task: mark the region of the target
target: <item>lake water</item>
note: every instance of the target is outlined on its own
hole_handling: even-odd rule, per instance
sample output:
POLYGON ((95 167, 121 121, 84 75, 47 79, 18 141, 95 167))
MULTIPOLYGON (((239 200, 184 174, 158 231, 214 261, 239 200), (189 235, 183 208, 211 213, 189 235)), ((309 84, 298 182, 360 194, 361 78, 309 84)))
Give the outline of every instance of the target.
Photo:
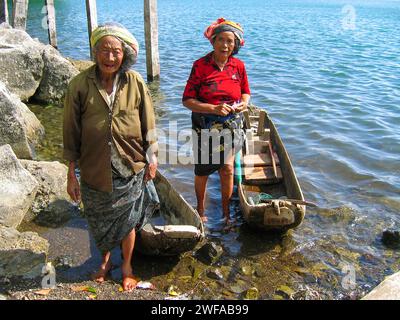
MULTIPOLYGON (((386 276, 400 270, 400 252, 383 247, 380 240, 382 231, 386 228, 400 226, 400 44, 400 1, 269 1, 263 0, 241 1, 197 1, 159 0, 158 5, 161 76, 157 93, 158 127, 166 129, 175 122, 178 129, 190 129, 190 112, 181 105, 181 96, 193 61, 210 51, 211 47, 202 34, 208 24, 221 16, 240 22, 244 26, 246 43, 237 57, 246 63, 252 94, 252 103, 266 109, 275 122, 288 151, 306 199, 318 203, 318 209, 309 208, 303 224, 289 235, 278 241, 254 234, 241 225, 240 212, 236 197, 233 206, 239 223, 236 231, 227 233, 222 231, 218 175, 210 176, 207 205, 209 236, 223 245, 230 259, 241 259, 265 263, 285 277, 270 284, 271 286, 303 284, 326 293, 326 297, 344 298, 354 289, 343 284, 343 278, 355 274, 355 291, 359 294, 368 291, 386 276)), ((79 59, 88 59, 89 55, 86 16, 84 0, 56 1, 57 27, 59 49, 63 55, 79 59)), ((97 1, 99 22, 116 21, 125 25, 138 39, 141 49, 136 69, 145 77, 145 60, 143 18, 143 1, 117 1, 97 1)), ((161 168, 185 198, 195 206, 192 166, 165 165, 161 168)), ((43 2, 30 0, 28 33, 47 43, 46 31, 41 26, 42 18, 41 7, 43 2)), ((270 289, 262 297, 271 298, 270 289)), ((256 285, 269 282, 264 279, 256 285)), ((171 144, 172 149, 181 147, 171 144)))

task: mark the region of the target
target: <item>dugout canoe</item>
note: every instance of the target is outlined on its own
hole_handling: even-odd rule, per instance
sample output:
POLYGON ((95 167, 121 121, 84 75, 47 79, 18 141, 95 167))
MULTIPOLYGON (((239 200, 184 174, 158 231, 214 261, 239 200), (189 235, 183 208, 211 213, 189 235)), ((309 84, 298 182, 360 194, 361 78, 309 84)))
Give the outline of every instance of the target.
POLYGON ((184 252, 193 250, 199 242, 203 240, 205 235, 203 223, 197 211, 177 192, 166 178, 158 171, 154 182, 160 201, 160 207, 149 221, 138 234, 137 241, 135 246, 137 250, 146 255, 173 256, 184 252))
POLYGON ((302 191, 288 154, 273 122, 265 110, 255 107, 250 107, 244 114, 246 137, 243 148, 236 158, 235 169, 239 171, 238 188, 240 203, 244 219, 249 226, 263 230, 287 231, 300 225, 304 218, 306 210, 306 204, 314 205, 304 200, 302 191))

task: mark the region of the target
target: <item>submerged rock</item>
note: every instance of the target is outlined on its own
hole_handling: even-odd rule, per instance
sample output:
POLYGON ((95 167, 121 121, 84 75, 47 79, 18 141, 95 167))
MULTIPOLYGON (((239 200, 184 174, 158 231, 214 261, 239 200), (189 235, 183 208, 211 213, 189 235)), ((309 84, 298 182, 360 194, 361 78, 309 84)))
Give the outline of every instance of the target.
POLYGON ((254 274, 255 276, 260 278, 265 277, 267 273, 266 271, 266 267, 260 264, 255 264, 254 269, 255 267, 254 272, 254 274))
POLYGON ((251 266, 249 265, 242 265, 240 269, 241 274, 246 275, 244 276, 249 276, 253 274, 253 270, 251 266))
POLYGON ((212 269, 207 272, 207 276, 211 279, 218 280, 222 280, 224 277, 220 269, 216 268, 214 269, 212 269))
POLYGON ((244 298, 244 299, 249 300, 255 300, 259 298, 259 292, 257 288, 256 287, 252 287, 245 291, 244 298))
POLYGON ((37 233, 31 232, 27 232, 21 233, 12 228, 0 226, 0 276, 4 276, 8 277, 15 276, 23 276, 29 278, 34 278, 41 275, 42 268, 46 262, 49 246, 48 241, 40 237, 37 233))
POLYGON ((35 157, 35 147, 41 140, 44 134, 44 129, 40 122, 24 103, 21 102, 18 97, 10 93, 4 83, 0 81, 0 145, 9 144, 18 158, 31 159, 35 157))
POLYGON ((385 245, 392 248, 400 248, 400 231, 398 230, 390 229, 386 229, 388 230, 384 230, 382 236, 382 241, 384 244, 385 245))
POLYGON ((38 183, 34 177, 26 170, 22 166, 10 146, 9 145, 0 146, 0 225, 16 228, 22 221, 27 212, 31 206, 35 197, 38 187, 38 183))
POLYGON ((222 255, 223 251, 222 247, 218 245, 213 242, 207 242, 207 243, 203 245, 200 249, 196 251, 196 255, 197 259, 206 264, 212 264, 216 262, 220 257, 222 255))
POLYGON ((293 289, 285 285, 281 285, 281 286, 277 288, 275 293, 281 296, 285 296, 288 299, 292 298, 292 297, 295 292, 293 289))

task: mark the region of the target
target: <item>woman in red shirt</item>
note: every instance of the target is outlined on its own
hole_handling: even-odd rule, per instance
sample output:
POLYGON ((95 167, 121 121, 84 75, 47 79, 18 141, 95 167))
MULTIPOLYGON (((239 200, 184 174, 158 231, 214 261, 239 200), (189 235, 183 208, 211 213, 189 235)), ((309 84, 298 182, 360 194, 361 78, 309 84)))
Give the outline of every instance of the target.
POLYGON ((197 135, 197 139, 193 139, 194 143, 195 163, 195 189, 197 200, 197 209, 203 221, 207 221, 204 211, 205 197, 208 176, 218 170, 220 176, 223 214, 228 224, 230 217, 229 204, 233 191, 233 171, 234 153, 238 151, 242 143, 241 118, 239 113, 247 108, 250 97, 250 91, 245 67, 242 61, 234 57, 244 43, 242 27, 237 23, 220 18, 208 27, 203 34, 211 43, 214 50, 205 56, 194 62, 192 70, 183 94, 183 105, 192 111, 192 126, 197 135), (221 137, 217 148, 213 148, 211 139, 203 133, 211 129, 216 129, 220 131, 226 129, 230 130, 234 143, 227 149, 226 138, 221 137), (222 155, 215 157, 218 152, 222 155))

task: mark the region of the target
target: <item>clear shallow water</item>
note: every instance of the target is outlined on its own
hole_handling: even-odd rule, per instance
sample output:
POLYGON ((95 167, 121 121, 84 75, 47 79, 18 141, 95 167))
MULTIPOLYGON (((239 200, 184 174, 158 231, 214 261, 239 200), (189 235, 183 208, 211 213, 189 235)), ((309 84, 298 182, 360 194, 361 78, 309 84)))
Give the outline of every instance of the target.
MULTIPOLYGON (((267 109, 275 122, 288 151, 306 198, 319 204, 319 209, 308 209, 304 224, 290 235, 290 241, 277 244, 283 248, 279 259, 292 259, 297 254, 311 266, 320 261, 325 265, 321 279, 335 277, 339 285, 332 288, 332 281, 315 280, 312 284, 330 291, 335 298, 345 291, 340 285, 343 274, 343 262, 356 268, 357 290, 367 291, 387 275, 399 270, 400 256, 398 252, 387 249, 380 242, 381 231, 385 228, 400 224, 399 214, 400 208, 400 78, 400 1, 235 1, 191 1, 159 0, 158 4, 159 16, 159 38, 161 70, 157 107, 160 111, 158 126, 165 129, 175 120, 179 129, 190 129, 190 113, 181 104, 181 96, 193 61, 212 49, 202 33, 208 23, 221 15, 241 22, 245 29, 245 46, 237 56, 246 63, 252 94, 252 103, 267 109), (355 11, 354 30, 342 21, 349 15, 341 10, 349 3, 355 11)), ((208 192, 209 235, 221 242, 231 257, 262 259, 271 256, 268 239, 255 238, 241 227, 235 232, 222 233, 220 218, 219 181, 216 175, 210 177, 208 192), (249 244, 249 238, 254 245, 266 249, 255 252, 249 244)), ((59 49, 63 55, 79 59, 89 58, 84 1, 75 0, 56 2, 59 49)), ((145 77, 145 62, 142 1, 116 1, 97 1, 99 22, 115 20, 128 27, 138 39, 141 49, 136 69, 145 77)), ((161 166, 168 177, 186 199, 195 204, 192 166, 161 166)), ((28 32, 46 43, 48 34, 41 27, 41 1, 30 1, 28 32)), ((236 200, 232 206, 241 224, 240 213, 236 200)), ((292 274, 304 276, 301 281, 308 278, 302 273, 297 271, 292 274)))

